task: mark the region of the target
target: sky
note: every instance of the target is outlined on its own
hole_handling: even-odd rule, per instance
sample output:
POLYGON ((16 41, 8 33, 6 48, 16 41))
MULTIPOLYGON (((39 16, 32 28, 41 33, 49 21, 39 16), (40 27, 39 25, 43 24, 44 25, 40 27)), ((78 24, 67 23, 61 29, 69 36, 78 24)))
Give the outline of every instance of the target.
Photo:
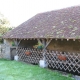
POLYGON ((68 7, 80 5, 80 0, 0 0, 0 11, 3 15, 4 14, 5 17, 10 21, 11 25, 16 27, 17 26, 24 22, 25 21, 29 19, 35 15, 39 13, 45 12, 48 11, 56 10, 68 7))

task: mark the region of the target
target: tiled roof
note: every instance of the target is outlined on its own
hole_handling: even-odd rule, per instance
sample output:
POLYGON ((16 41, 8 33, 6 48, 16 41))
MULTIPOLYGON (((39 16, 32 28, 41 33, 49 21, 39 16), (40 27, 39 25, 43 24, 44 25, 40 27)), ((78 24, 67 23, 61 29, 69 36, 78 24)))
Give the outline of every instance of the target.
POLYGON ((63 9, 52 11, 47 12, 38 14, 33 17, 27 21, 23 23, 11 31, 9 32, 5 35, 4 34, 4 38, 22 38, 20 39, 24 38, 22 39, 27 38, 58 38, 62 39, 60 38, 71 39, 80 39, 80 6, 74 6, 76 7, 71 7, 63 9))

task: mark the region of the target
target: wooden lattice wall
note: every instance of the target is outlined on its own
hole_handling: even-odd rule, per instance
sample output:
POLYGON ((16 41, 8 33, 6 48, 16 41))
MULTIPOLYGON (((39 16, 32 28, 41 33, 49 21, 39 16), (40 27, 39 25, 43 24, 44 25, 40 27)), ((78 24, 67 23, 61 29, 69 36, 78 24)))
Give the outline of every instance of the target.
POLYGON ((80 73, 80 53, 75 53, 77 54, 74 53, 66 52, 52 51, 47 51, 46 56, 45 54, 47 62, 49 67, 55 68, 58 69, 67 71, 72 72, 70 71, 80 73))
POLYGON ((30 63, 38 64, 40 59, 44 58, 43 57, 42 52, 43 51, 35 49, 31 49, 27 48, 28 49, 24 48, 18 48, 18 50, 17 51, 19 52, 17 52, 19 57, 19 60, 22 61, 30 63), (26 54, 26 52, 30 52, 30 54, 26 54))
MULTIPOLYGON (((62 52, 56 51, 46 50, 46 52, 45 56, 48 66, 54 68, 67 71, 67 69, 70 73, 72 71, 75 72, 80 73, 80 53, 76 53, 66 52, 62 52)), ((39 64, 39 60, 43 59, 43 51, 41 50, 36 49, 24 48, 18 48, 17 51, 19 58, 20 61, 24 61, 25 62, 39 64), (30 52, 30 54, 26 54, 26 52, 30 52)))

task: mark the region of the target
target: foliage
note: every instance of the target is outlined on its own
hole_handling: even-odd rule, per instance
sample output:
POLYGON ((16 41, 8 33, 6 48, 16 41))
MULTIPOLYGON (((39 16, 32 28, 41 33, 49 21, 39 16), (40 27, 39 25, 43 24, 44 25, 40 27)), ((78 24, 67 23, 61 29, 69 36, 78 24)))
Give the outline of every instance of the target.
POLYGON ((8 22, 7 18, 3 17, 5 16, 0 13, 0 36, 1 36, 7 32, 7 31, 11 30, 9 20, 8 22))
MULTIPOLYGON (((2 34, 4 34, 9 31, 13 29, 12 28, 11 29, 10 24, 8 20, 7 21, 7 17, 6 19, 3 14, 0 13, 0 37, 4 35, 2 34)), ((0 38, 0 43, 4 42, 2 41, 4 40, 0 38)))
POLYGON ((43 45, 39 40, 38 43, 38 44, 33 46, 33 48, 43 49, 44 46, 43 45))
POLYGON ((5 60, 1 59, 0 62, 0 80, 75 80, 70 77, 62 76, 63 75, 55 71, 52 71, 48 69, 40 68, 39 66, 33 65, 28 64, 20 62, 7 60, 3 59, 5 60))

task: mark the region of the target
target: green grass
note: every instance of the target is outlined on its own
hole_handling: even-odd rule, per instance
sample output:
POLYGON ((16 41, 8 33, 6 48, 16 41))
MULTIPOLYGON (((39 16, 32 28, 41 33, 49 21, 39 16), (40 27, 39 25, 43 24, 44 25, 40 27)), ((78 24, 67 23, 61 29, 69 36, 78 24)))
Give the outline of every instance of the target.
POLYGON ((28 64, 20 62, 7 60, 3 59, 0 59, 0 80, 74 80, 70 77, 62 76, 62 74, 58 73, 59 72, 48 70, 50 69, 40 68, 39 66, 33 65, 28 64))

